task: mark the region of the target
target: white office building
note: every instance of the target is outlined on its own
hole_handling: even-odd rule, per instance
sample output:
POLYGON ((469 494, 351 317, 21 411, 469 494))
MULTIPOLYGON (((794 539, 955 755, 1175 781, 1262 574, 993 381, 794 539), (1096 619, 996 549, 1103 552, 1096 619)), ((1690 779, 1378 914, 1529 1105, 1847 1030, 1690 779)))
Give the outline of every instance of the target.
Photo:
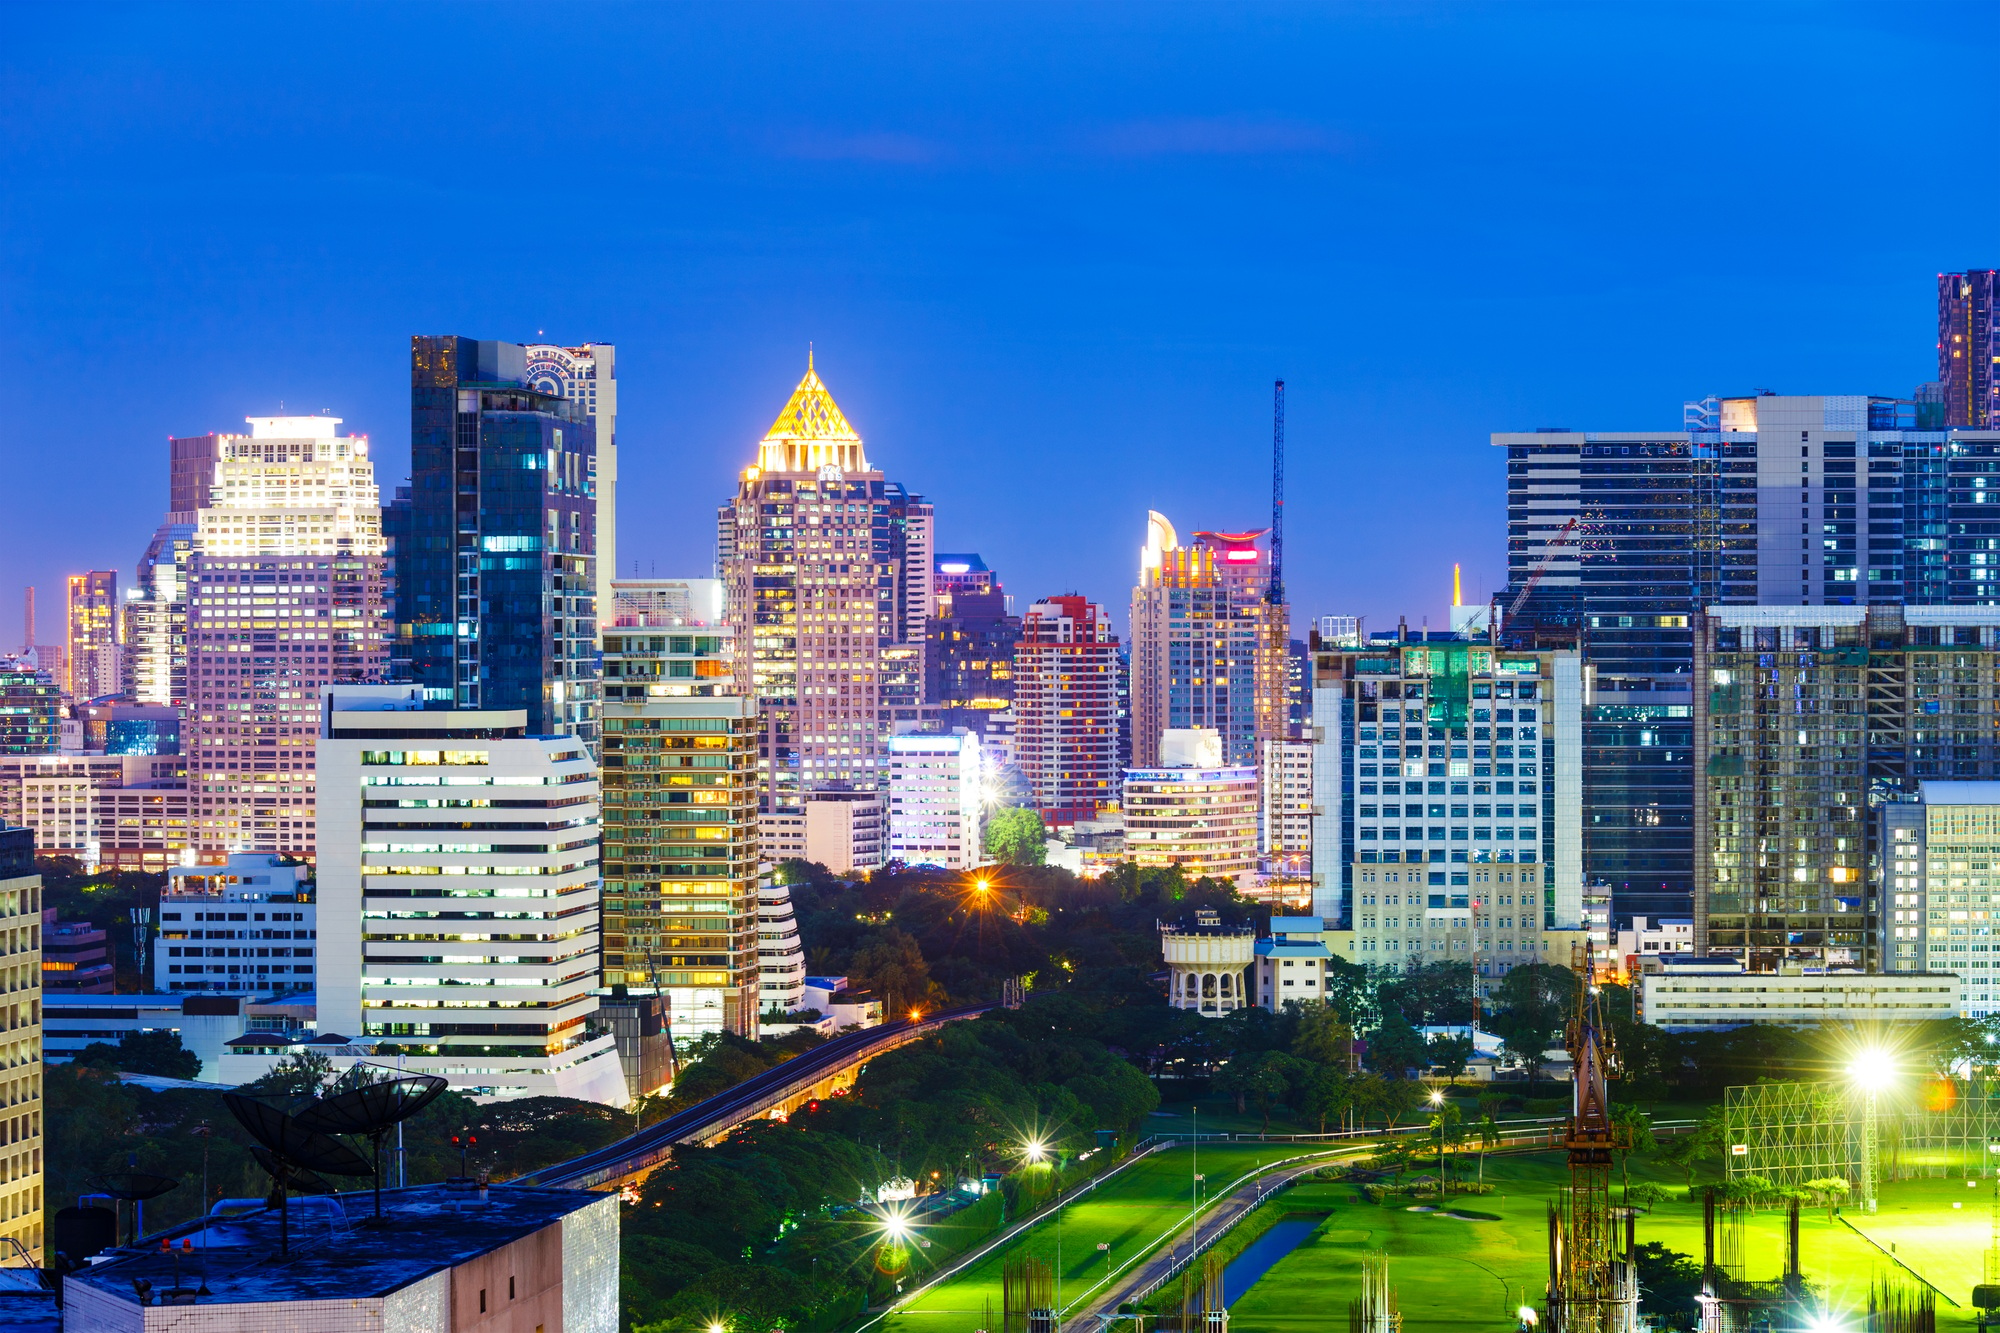
POLYGON ((767 879, 759 888, 758 953, 762 1012, 791 1012, 804 1007, 805 987, 805 958, 788 887, 767 879))
POLYGON ((946 734, 898 734, 888 738, 888 825, 890 858, 912 865, 931 865, 958 870, 969 869, 981 861, 982 775, 979 736, 961 727, 946 734))
POLYGON ((319 759, 320 1030, 395 1049, 410 1069, 445 1076, 461 1092, 493 1098, 552 1094, 623 1105, 628 1095, 612 1035, 589 1033, 600 963, 598 770, 577 738, 528 736, 524 710, 422 711, 421 686, 336 687, 324 692, 319 759))
POLYGON ((237 853, 221 866, 179 867, 169 871, 169 883, 159 902, 159 935, 153 955, 154 990, 159 993, 202 992, 273 994, 311 990, 315 984, 317 911, 307 870, 270 854, 237 853))

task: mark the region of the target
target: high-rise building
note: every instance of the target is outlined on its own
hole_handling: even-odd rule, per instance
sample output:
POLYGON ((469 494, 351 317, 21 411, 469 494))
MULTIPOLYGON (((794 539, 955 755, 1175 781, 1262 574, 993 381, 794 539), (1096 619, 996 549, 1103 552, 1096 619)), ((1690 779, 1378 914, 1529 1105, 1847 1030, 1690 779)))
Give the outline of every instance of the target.
POLYGON ((718 564, 735 633, 737 690, 756 703, 764 732, 759 760, 760 810, 767 815, 797 815, 816 789, 879 791, 884 780, 882 739, 893 719, 885 697, 885 648, 916 644, 918 655, 898 668, 921 688, 921 648, 931 603, 930 506, 870 466, 860 439, 809 362, 808 370, 759 446, 756 462, 743 471, 737 495, 718 513, 718 564))
POLYGON ((1987 957, 1972 935, 2000 909, 2000 880, 1993 872, 2000 849, 2000 785, 1989 781, 1921 780, 1914 800, 1886 802, 1879 808, 1880 920, 1878 946, 1883 972, 1910 974, 1955 974, 1964 980, 1964 1016, 1984 1019, 2000 1013, 2000 978, 1995 975, 1997 960, 1987 957))
POLYGON ((982 861, 983 773, 979 737, 962 727, 943 734, 908 732, 889 737, 888 826, 890 858, 911 865, 931 865, 956 870, 969 869, 982 861))
POLYGON ((947 554, 936 557, 933 610, 929 623, 925 699, 938 708, 937 721, 941 728, 964 727, 987 739, 992 719, 1008 712, 1014 699, 1013 656, 1022 621, 1010 613, 1010 600, 998 580, 977 554, 947 554))
POLYGON ((42 884, 34 865, 35 845, 28 829, 0 828, 0 953, 9 980, 0 1015, 9 1057, 0 1073, 0 1107, 6 1108, 7 1150, 11 1160, 0 1185, 0 1244, 11 1251, 16 1244, 30 1265, 41 1264, 44 1244, 44 1077, 40 941, 42 884))
POLYGON ((2000 429, 2000 377, 1996 377, 1995 366, 2000 363, 2000 328, 1995 322, 1996 297, 2000 295, 2000 270, 1973 271, 1938 274, 1938 379, 1944 402, 1944 427, 1977 430, 2000 429))
POLYGON ((758 945, 761 986, 761 1005, 763 1014, 785 1014, 802 1008, 805 1000, 805 958, 788 887, 770 877, 760 887, 758 945))
POLYGON ((469 709, 525 711, 531 734, 577 736, 595 754, 598 738, 596 453, 599 434, 613 427, 602 398, 593 420, 588 393, 580 398, 544 367, 533 380, 522 345, 449 336, 412 338, 412 480, 406 552, 399 534, 396 620, 399 637, 408 639, 411 675, 436 705, 469 709))
POLYGON ((1360 619, 1354 616, 1322 615, 1314 623, 1321 641, 1320 646, 1329 649, 1361 647, 1360 619))
POLYGON ((197 512, 211 504, 216 478, 216 466, 221 459, 224 441, 232 437, 217 432, 201 436, 169 438, 169 500, 166 523, 193 523, 197 512))
POLYGON ((1061 595, 1036 602, 1023 619, 1013 663, 1016 724, 1014 757, 1033 803, 1048 822, 1063 824, 1093 818, 1100 808, 1117 802, 1120 767, 1116 710, 1120 647, 1102 607, 1078 595, 1061 595))
POLYGON ((338 417, 250 418, 251 435, 217 435, 211 502, 199 509, 187 569, 187 723, 183 733, 195 851, 207 863, 243 850, 312 857, 314 849, 315 749, 321 688, 380 679, 386 659, 388 634, 379 502, 367 437, 338 435, 338 417))
POLYGON ((1884 955, 1884 918, 1917 910, 1896 901, 1899 857, 1882 844, 1882 808, 1919 797, 1923 783, 1938 780, 1989 782, 2000 776, 2000 702, 1993 685, 2000 668, 2000 607, 1756 607, 1717 607, 1697 622, 1694 705, 1696 800, 1695 951, 1738 958, 1754 973, 1814 966, 1923 971, 1923 956, 1884 955))
POLYGON ((160 874, 189 859, 189 798, 179 757, 139 755, 70 755, 0 756, 0 822, 29 828, 42 855, 73 857, 90 873, 103 869, 160 874))
POLYGON ((0 755, 39 755, 59 753, 62 716, 62 690, 48 672, 18 658, 0 658, 0 755))
POLYGON ((1256 871, 1259 815, 1259 778, 1254 766, 1224 764, 1221 738, 1211 729, 1169 729, 1160 738, 1158 764, 1127 769, 1123 776, 1126 856, 1140 866, 1176 866, 1192 879, 1206 876, 1232 880, 1247 888, 1256 871))
POLYGON ((1542 931, 1581 928, 1583 877, 1580 783, 1583 767, 1583 669, 1577 651, 1498 650, 1490 642, 1436 632, 1373 637, 1362 649, 1320 650, 1315 664, 1315 915, 1346 922, 1356 933, 1355 962, 1400 967, 1415 961, 1451 960, 1473 963, 1482 992, 1514 965, 1542 961, 1542 931))
POLYGON ((1312 869, 1312 830, 1315 795, 1313 776, 1314 741, 1289 738, 1267 742, 1260 757, 1262 822, 1260 848, 1269 872, 1282 879, 1310 876, 1312 869))
POLYGON ((189 700, 187 627, 189 567, 198 526, 194 521, 162 523, 139 562, 137 585, 123 607, 127 692, 137 703, 185 709, 189 700))
POLYGON ((313 990, 315 982, 317 919, 310 877, 302 868, 269 854, 234 854, 223 865, 174 868, 159 902, 159 932, 152 961, 153 989, 162 994, 181 992, 275 994, 313 990))
POLYGON ((601 621, 612 598, 611 582, 617 572, 616 513, 618 462, 616 435, 617 395, 614 345, 586 344, 572 348, 548 344, 529 344, 524 347, 527 383, 544 393, 564 398, 583 406, 586 417, 595 428, 596 446, 591 461, 595 514, 596 603, 601 621))
POLYGON ((1509 646, 1581 646, 1593 681, 1586 720, 1585 855, 1589 879, 1612 885, 1616 917, 1687 915, 1693 890, 1692 616, 1710 605, 1943 605, 2000 602, 2000 535, 1989 535, 1983 483, 2000 447, 2000 432, 1925 429, 1930 403, 1860 396, 1788 397, 1767 395, 1690 404, 1688 432, 1604 433, 1549 430, 1492 436, 1508 453, 1510 581, 1500 636, 1509 646))
POLYGON ((326 690, 320 747, 318 985, 319 1029, 393 1047, 408 1069, 448 1078, 456 1090, 483 1097, 560 1095, 621 1105, 628 1095, 613 1036, 592 1029, 601 968, 598 769, 578 738, 531 735, 525 710, 427 710, 420 685, 374 685, 326 690))
POLYGON ((116 571, 96 571, 69 577, 66 621, 69 676, 66 690, 76 699, 91 699, 119 693, 123 682, 123 617, 116 571))
MULTIPOLYGON (((605 984, 656 990, 669 998, 669 1023, 677 1047, 708 1033, 726 1031, 754 1038, 761 999, 758 942, 760 852, 757 795, 758 722, 755 705, 732 691, 720 634, 662 632, 656 625, 607 628, 604 638, 606 686, 603 744, 604 818, 605 984)), ((641 591, 620 580, 613 595, 630 599, 641 591)), ((638 612, 619 619, 648 619, 638 612)))
POLYGON ((1286 658, 1288 611, 1266 600, 1270 584, 1269 553, 1255 544, 1265 533, 1198 532, 1183 546, 1171 521, 1153 511, 1132 597, 1132 753, 1135 767, 1157 764, 1159 736, 1167 729, 1212 729, 1222 737, 1225 759, 1232 764, 1255 764, 1261 743, 1284 735, 1287 717, 1286 658))

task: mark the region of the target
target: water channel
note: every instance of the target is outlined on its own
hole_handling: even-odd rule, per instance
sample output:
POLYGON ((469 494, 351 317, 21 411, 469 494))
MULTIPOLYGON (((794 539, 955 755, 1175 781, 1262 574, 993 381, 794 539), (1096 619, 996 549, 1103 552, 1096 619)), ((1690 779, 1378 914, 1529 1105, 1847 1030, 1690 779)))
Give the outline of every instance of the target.
POLYGON ((1326 1214, 1287 1216, 1275 1224, 1226 1266, 1223 1275, 1223 1299, 1225 1306, 1232 1306, 1279 1261, 1305 1241, 1319 1227, 1326 1214))

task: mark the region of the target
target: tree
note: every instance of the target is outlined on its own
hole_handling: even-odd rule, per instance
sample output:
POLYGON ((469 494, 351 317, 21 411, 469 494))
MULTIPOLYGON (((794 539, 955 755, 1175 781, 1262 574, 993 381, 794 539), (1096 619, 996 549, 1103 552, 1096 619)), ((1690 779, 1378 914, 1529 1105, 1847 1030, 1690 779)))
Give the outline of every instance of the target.
POLYGON ((1040 866, 1046 863, 1046 831, 1041 815, 1032 808, 1016 807, 998 811, 987 820, 984 836, 984 848, 989 857, 1009 865, 1022 866, 1040 866))
POLYGON ((1290 1052, 1299 1059, 1344 1072, 1347 1068, 1352 1042, 1352 1028, 1338 1012, 1328 1005, 1291 1002, 1286 1007, 1293 1020, 1293 1033, 1290 1045, 1290 1052))
POLYGON ((332 1061, 326 1054, 312 1050, 299 1050, 282 1058, 264 1075, 241 1089, 246 1093, 265 1096, 317 1096, 333 1080, 332 1061))
POLYGON ((1655 1142, 1651 1117, 1636 1107, 1620 1105, 1613 1109, 1614 1144, 1620 1160, 1621 1178, 1627 1202, 1631 1202, 1631 1185, 1629 1177, 1629 1159, 1636 1152, 1643 1152, 1653 1147, 1655 1142))
POLYGON ((127 1031, 115 1046, 99 1042, 90 1043, 74 1057, 74 1064, 90 1065, 122 1072, 188 1080, 198 1079, 202 1063, 195 1054, 185 1049, 178 1033, 170 1030, 127 1031))
POLYGON ((1380 1106, 1391 1132, 1396 1128, 1398 1121, 1414 1110, 1423 1098, 1421 1085, 1413 1080, 1399 1078, 1386 1080, 1381 1097, 1380 1106))
POLYGON ((1683 1134, 1667 1137, 1659 1146, 1659 1156, 1661 1161, 1683 1172, 1687 1184, 1691 1189, 1696 1162, 1705 1150, 1695 1134, 1683 1134))
POLYGON ((1327 1066, 1301 1062, 1304 1072, 1300 1077, 1292 1093, 1294 1107, 1300 1116, 1316 1123, 1319 1133, 1325 1133, 1328 1119, 1347 1109, 1353 1103, 1353 1082, 1342 1073, 1327 1066))
POLYGON ((1480 1178, 1483 1183, 1483 1164, 1486 1153, 1499 1145, 1501 1138, 1498 1122, 1489 1111, 1482 1115, 1475 1126, 1479 1139, 1480 1147, 1479 1168, 1480 1178))
POLYGON ((1464 1074, 1474 1048, 1473 1039, 1469 1036, 1448 1035, 1440 1033, 1429 1037, 1427 1044, 1428 1059, 1430 1066, 1444 1073, 1449 1083, 1455 1085, 1456 1079, 1464 1074))
POLYGON ((1657 1241, 1640 1243, 1636 1249, 1635 1257, 1640 1298, 1646 1310, 1659 1326, 1680 1333, 1690 1333, 1698 1326, 1701 1308, 1697 1299, 1703 1288, 1702 1266, 1687 1255, 1672 1251, 1657 1241))
POLYGON ((1548 964, 1536 964, 1513 968, 1496 988, 1494 998, 1501 1008, 1490 1024, 1501 1037, 1508 1052, 1529 1068, 1531 1088, 1544 1061, 1544 1051, 1555 1042, 1576 999, 1579 980, 1569 968, 1548 964))
POLYGON ((1380 1024, 1368 1037, 1367 1058, 1370 1067, 1392 1079, 1403 1079, 1413 1069, 1422 1065, 1426 1058, 1426 1049, 1422 1037, 1399 1010, 1385 1008, 1380 1024))
POLYGON ((847 971, 851 984, 872 991, 883 1000, 885 1019, 899 1019, 930 999, 933 986, 926 961, 915 939, 904 931, 892 927, 872 933, 850 960, 847 971))
POLYGON ((1326 1006, 1340 1017, 1354 1031, 1366 1031, 1378 1023, 1381 1008, 1378 987, 1368 967, 1336 957, 1329 959, 1324 993, 1326 1006))
POLYGON ((1461 1113, 1458 1107, 1447 1102, 1439 1106, 1431 1117, 1430 1126, 1436 1145, 1439 1179, 1439 1200, 1442 1205, 1446 1190, 1445 1152, 1448 1146, 1456 1142, 1461 1135, 1461 1113))
POLYGON ((1804 1181, 1804 1188, 1818 1197, 1815 1201, 1826 1208, 1829 1225, 1833 1223, 1839 1205, 1851 1189, 1850 1182, 1843 1177, 1826 1177, 1804 1181))

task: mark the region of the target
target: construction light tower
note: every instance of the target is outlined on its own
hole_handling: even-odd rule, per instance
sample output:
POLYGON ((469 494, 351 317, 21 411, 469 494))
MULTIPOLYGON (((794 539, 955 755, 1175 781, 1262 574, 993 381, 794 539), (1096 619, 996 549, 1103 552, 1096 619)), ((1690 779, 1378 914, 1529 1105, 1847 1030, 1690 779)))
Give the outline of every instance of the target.
POLYGON ((1575 1010, 1567 1026, 1566 1044, 1573 1063, 1573 1105, 1566 1142, 1571 1183, 1560 1204, 1551 1204, 1548 1321, 1550 1333, 1634 1333, 1637 1321, 1637 1289, 1630 1250, 1621 1257, 1617 1229, 1608 1197, 1615 1129, 1611 1119, 1608 1084, 1616 1070, 1599 988, 1594 983, 1594 960, 1588 940, 1577 946, 1572 965, 1578 990, 1575 1010))

